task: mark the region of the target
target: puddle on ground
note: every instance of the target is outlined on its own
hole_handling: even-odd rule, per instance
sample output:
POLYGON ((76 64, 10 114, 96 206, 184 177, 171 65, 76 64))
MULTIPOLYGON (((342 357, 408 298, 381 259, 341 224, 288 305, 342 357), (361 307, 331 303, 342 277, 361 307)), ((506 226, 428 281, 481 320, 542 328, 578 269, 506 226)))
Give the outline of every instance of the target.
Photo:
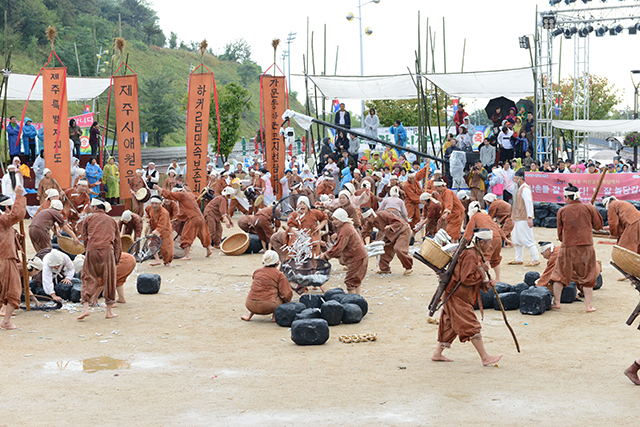
POLYGON ((83 371, 89 373, 101 371, 127 369, 130 367, 130 363, 124 360, 116 359, 110 357, 102 356, 80 360, 64 361, 48 362, 43 365, 43 370, 50 372, 60 372, 64 371, 69 372, 74 372, 83 371))

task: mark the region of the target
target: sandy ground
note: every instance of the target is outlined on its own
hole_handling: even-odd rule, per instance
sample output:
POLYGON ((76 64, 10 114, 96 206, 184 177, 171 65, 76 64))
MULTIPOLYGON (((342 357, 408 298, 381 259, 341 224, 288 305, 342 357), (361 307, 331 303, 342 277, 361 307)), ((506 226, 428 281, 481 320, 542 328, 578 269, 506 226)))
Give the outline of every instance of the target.
MULTIPOLYGON (((193 261, 177 261, 174 269, 141 265, 137 271, 162 274, 162 288, 158 295, 140 295, 135 291, 136 273, 131 276, 125 286, 128 302, 117 307, 118 319, 106 320, 100 310, 81 323, 67 310, 47 313, 22 311, 15 320, 20 331, 0 331, 2 368, 1 425, 143 425, 227 426, 422 425, 636 425, 640 387, 633 386, 621 372, 640 355, 640 332, 624 323, 638 301, 638 293, 626 282, 617 282, 618 273, 609 266, 611 245, 596 244, 597 253, 604 266, 604 288, 595 292, 596 313, 585 314, 584 303, 577 302, 541 316, 525 316, 514 310, 507 313, 519 339, 523 353, 518 354, 499 311, 486 310, 482 331, 489 353, 505 354, 498 367, 483 367, 471 344, 455 342, 448 354, 456 363, 436 363, 428 360, 436 343, 436 325, 427 324, 426 307, 438 283, 430 269, 416 262, 414 275, 403 278, 398 260, 392 262, 393 276, 375 276, 375 259, 370 259, 369 273, 362 288, 371 310, 360 324, 331 327, 331 339, 323 347, 297 347, 290 339, 290 332, 270 322, 268 316, 256 316, 250 323, 240 321, 253 270, 260 266, 261 255, 225 256, 217 252, 208 260, 202 247, 196 247, 193 261), (337 341, 340 334, 377 332, 378 342, 346 344, 337 341)), ((520 266, 503 266, 503 282, 519 283, 527 269, 520 266)), ((536 228, 536 240, 555 240, 555 230, 536 228)), ((333 273, 329 288, 340 285, 345 273, 338 267, 333 273)), ((513 248, 503 250, 504 262, 514 258, 513 248)))

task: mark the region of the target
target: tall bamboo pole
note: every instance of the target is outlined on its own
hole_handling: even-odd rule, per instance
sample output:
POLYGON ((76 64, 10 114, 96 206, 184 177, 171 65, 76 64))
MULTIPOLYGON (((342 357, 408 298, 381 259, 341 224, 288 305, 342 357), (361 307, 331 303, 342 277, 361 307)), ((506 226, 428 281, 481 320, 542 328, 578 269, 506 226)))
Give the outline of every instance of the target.
MULTIPOLYGON (((326 22, 324 25, 324 43, 323 47, 324 53, 324 60, 323 75, 326 76, 327 74, 327 57, 326 46, 327 42, 326 35, 327 37, 326 28, 326 22)), ((326 107, 326 100, 324 96, 323 95, 322 104, 322 115, 323 121, 326 121, 325 111, 326 107)), ((326 130, 324 126, 323 125, 322 130, 323 136, 326 132, 326 130)))
MULTIPOLYGON (((446 56, 446 38, 445 21, 445 17, 443 17, 443 56, 444 60, 443 67, 443 71, 446 75, 447 72, 446 67, 447 63, 446 56)), ((444 108, 445 116, 444 114, 445 128, 445 132, 448 132, 448 116, 447 112, 448 100, 448 95, 449 94, 445 93, 444 108)))

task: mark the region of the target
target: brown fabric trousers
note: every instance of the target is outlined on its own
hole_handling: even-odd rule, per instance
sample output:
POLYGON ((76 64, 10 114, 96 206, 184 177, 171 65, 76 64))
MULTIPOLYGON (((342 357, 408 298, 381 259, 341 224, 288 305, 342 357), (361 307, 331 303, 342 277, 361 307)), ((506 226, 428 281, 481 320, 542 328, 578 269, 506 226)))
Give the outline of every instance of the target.
POLYGON ((592 288, 596 286, 597 277, 599 274, 599 267, 596 261, 596 254, 593 245, 587 245, 585 246, 576 246, 560 247, 555 267, 550 279, 550 283, 559 282, 565 286, 569 285, 571 281, 575 282, 578 288, 587 287, 592 288))
POLYGON ((84 263, 81 276, 82 283, 81 294, 81 302, 90 302, 95 294, 99 289, 101 285, 99 279, 102 279, 102 283, 104 287, 103 295, 107 304, 115 303, 116 295, 116 287, 117 277, 115 256, 112 249, 98 249, 87 252, 84 263))
POLYGON ((219 247, 221 242, 223 230, 221 223, 219 218, 214 218, 206 221, 210 233, 212 246, 219 247))
POLYGON ((144 217, 145 214, 144 209, 144 203, 140 203, 135 197, 136 196, 132 196, 131 201, 132 201, 132 205, 131 210, 133 213, 137 214, 141 217, 144 217))
POLYGON ((513 221, 510 217, 505 220, 501 226, 502 229, 506 237, 506 238, 510 239, 511 237, 511 232, 512 232, 514 228, 514 223, 513 221))
POLYGON ((482 190, 478 188, 474 187, 475 188, 470 188, 470 197, 473 198, 480 203, 482 209, 484 209, 485 205, 484 204, 484 199, 485 192, 482 190))
POLYGON ((285 231, 278 231, 271 236, 270 242, 272 249, 278 253, 279 257, 281 263, 288 259, 288 253, 285 249, 285 245, 286 233, 285 231))
POLYGON ((211 237, 205 221, 203 217, 195 217, 187 220, 184 224, 181 236, 180 247, 183 249, 192 245, 196 237, 197 236, 205 249, 211 245, 211 237))
POLYGON ((43 229, 39 227, 29 227, 28 231, 29 233, 29 237, 36 253, 43 249, 52 248, 51 237, 48 231, 43 229))
POLYGON ((271 224, 267 222, 263 219, 259 217, 258 221, 255 225, 256 234, 258 235, 261 241, 268 245, 271 239, 274 234, 274 230, 271 226, 271 224))
POLYGON ((622 247, 636 253, 640 253, 640 221, 637 221, 627 226, 618 240, 617 244, 622 247))
POLYGON ((384 247, 385 253, 380 256, 379 267, 380 271, 390 271, 390 263, 393 259, 394 255, 396 255, 406 270, 412 269, 413 263, 413 259, 408 253, 411 236, 411 229, 406 229, 392 242, 387 242, 384 247))
POLYGON ((476 316, 473 306, 459 298, 458 299, 454 292, 444 305, 442 310, 438 328, 438 342, 451 344, 457 336, 461 342, 465 342, 475 335, 481 332, 481 325, 476 316))
POLYGON ((405 205, 407 212, 407 216, 409 220, 409 224, 412 231, 416 224, 420 221, 421 217, 420 209, 418 204, 405 201, 405 205))
POLYGON ((284 302, 278 297, 276 297, 276 301, 261 301, 257 300, 247 299, 245 303, 246 308, 251 312, 255 314, 262 315, 266 315, 274 313, 276 308, 284 302))
POLYGON ((4 305, 10 305, 17 309, 19 309, 22 290, 21 274, 18 268, 18 262, 14 259, 2 259, 0 262, 0 302, 4 305))
POLYGON ((346 262, 347 270, 344 282, 348 290, 355 289, 361 286, 362 282, 366 275, 368 266, 368 257, 365 257, 361 259, 351 259, 345 260, 346 262))

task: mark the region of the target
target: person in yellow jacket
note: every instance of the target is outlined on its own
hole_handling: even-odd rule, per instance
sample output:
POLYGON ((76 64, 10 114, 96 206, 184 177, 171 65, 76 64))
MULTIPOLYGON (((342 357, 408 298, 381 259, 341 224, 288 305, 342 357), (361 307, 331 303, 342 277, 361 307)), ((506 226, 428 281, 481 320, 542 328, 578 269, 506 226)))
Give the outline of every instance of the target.
POLYGON ((383 161, 386 163, 384 164, 390 168, 393 168, 394 164, 398 161, 398 155, 395 149, 394 149, 390 147, 385 147, 385 149, 381 156, 383 161))

